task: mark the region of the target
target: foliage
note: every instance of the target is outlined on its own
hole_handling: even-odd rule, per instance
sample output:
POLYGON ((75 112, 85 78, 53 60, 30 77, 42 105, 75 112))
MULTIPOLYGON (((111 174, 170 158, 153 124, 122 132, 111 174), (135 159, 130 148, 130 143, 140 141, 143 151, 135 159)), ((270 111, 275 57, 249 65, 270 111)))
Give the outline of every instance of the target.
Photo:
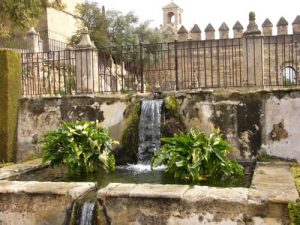
POLYGON ((178 106, 176 98, 174 96, 170 96, 166 98, 165 99, 165 105, 166 109, 173 113, 177 112, 178 106))
MULTIPOLYGON (((77 10, 83 20, 83 26, 87 26, 90 32, 91 40, 95 42, 96 47, 101 48, 111 47, 132 46, 138 45, 140 41, 147 44, 163 42, 165 38, 161 33, 156 30, 149 27, 151 21, 147 21, 140 23, 138 17, 132 12, 128 12, 127 14, 123 14, 122 12, 114 10, 108 10, 106 13, 104 7, 99 8, 98 3, 94 2, 87 2, 77 6, 77 10)), ((79 31, 70 40, 72 44, 76 44, 80 41, 81 32, 79 31)))
POLYGON ((23 30, 27 29, 35 24, 40 17, 44 10, 48 7, 52 7, 60 9, 64 8, 64 4, 61 3, 61 0, 47 1, 49 0, 17 0, 19 1, 11 0, 0 0, 0 21, 6 22, 6 24, 0 22, 0 35, 7 36, 8 34, 8 26, 11 25, 15 26, 23 30))
POLYGON ((82 23, 83 26, 77 31, 75 35, 73 35, 69 41, 71 45, 73 45, 78 44, 81 39, 81 36, 82 30, 84 26, 85 27, 87 27, 90 32, 91 41, 92 39, 98 48, 103 48, 109 45, 108 31, 107 33, 109 22, 105 15, 105 11, 103 7, 101 10, 96 2, 85 2, 84 4, 80 4, 76 6, 77 13, 81 16, 83 24, 82 23))
POLYGON ((279 161, 283 160, 282 158, 275 156, 270 155, 265 152, 263 152, 259 154, 257 158, 258 161, 265 162, 275 161, 279 161))
POLYGON ((293 225, 300 225, 300 202, 295 202, 297 203, 289 203, 288 207, 289 211, 290 224, 293 225))
POLYGON ((295 164, 291 166, 291 170, 294 177, 297 189, 300 194, 300 166, 299 164, 295 164))
POLYGON ((6 162, 11 162, 16 160, 17 150, 16 148, 17 144, 17 132, 19 100, 21 96, 21 61, 20 54, 14 51, 4 50, 0 50, 0 103, 2 107, 0 111, 0 134, 1 138, 0 145, 0 160, 4 160, 6 162))
POLYGON ((179 134, 181 132, 185 132, 186 130, 185 124, 184 124, 182 116, 179 112, 179 106, 175 97, 173 96, 169 96, 164 99, 164 108, 165 119, 162 125, 162 135, 165 137, 171 137, 175 134, 179 134))
POLYGON ((243 176, 243 168, 236 161, 232 161, 226 158, 226 155, 230 152, 235 150, 234 148, 230 147, 228 142, 222 139, 219 129, 208 136, 203 132, 198 132, 192 129, 187 134, 182 133, 171 138, 162 138, 161 140, 165 143, 161 149, 155 153, 151 161, 152 168, 165 164, 167 166, 166 171, 172 174, 176 178, 196 182, 209 179, 224 179, 233 176, 243 176))
POLYGON ((56 166, 64 163, 67 166, 69 173, 88 173, 96 171, 100 166, 107 172, 115 170, 115 160, 112 151, 112 146, 113 142, 108 133, 107 129, 99 126, 98 122, 78 121, 71 123, 63 121, 62 123, 62 127, 56 131, 51 131, 46 134, 42 142, 43 146, 43 162, 50 161, 50 166, 56 166))
MULTIPOLYGON (((291 225, 300 225, 300 203, 299 201, 295 203, 289 203, 289 207, 288 205, 289 210, 289 214, 291 225)), ((300 166, 299 164, 295 164, 291 166, 291 170, 294 177, 296 186, 299 193, 300 193, 300 166)))
POLYGON ((128 116, 126 127, 123 133, 121 141, 122 145, 122 157, 118 157, 120 158, 124 158, 125 159, 121 161, 128 162, 136 162, 137 160, 137 156, 139 141, 139 125, 141 108, 140 107, 140 102, 136 102, 132 107, 132 108, 133 109, 128 112, 129 118, 128 116))

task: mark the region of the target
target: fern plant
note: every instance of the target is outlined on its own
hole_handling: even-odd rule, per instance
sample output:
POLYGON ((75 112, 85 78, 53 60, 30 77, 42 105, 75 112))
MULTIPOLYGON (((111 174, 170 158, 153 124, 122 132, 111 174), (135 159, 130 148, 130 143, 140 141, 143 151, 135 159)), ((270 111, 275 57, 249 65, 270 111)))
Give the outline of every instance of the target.
POLYGON ((228 142, 222 138, 219 129, 207 136, 204 132, 198 132, 192 129, 186 134, 182 133, 171 138, 161 138, 161 141, 165 143, 160 150, 155 153, 151 161, 151 167, 154 168, 161 165, 166 165, 166 171, 171 174, 176 178, 188 181, 197 182, 204 180, 219 178, 217 179, 224 179, 233 176, 243 176, 243 167, 233 160, 229 160, 226 156, 228 153, 235 150, 234 148, 230 146, 228 142))
POLYGON ((115 160, 112 151, 112 146, 113 142, 108 133, 107 129, 99 126, 98 122, 78 121, 74 123, 63 121, 61 128, 55 131, 51 131, 46 134, 42 142, 43 152, 43 162, 49 161, 51 166, 66 165, 68 172, 72 174, 79 173, 90 173, 95 171, 101 167, 107 172, 113 171, 115 168, 115 160))

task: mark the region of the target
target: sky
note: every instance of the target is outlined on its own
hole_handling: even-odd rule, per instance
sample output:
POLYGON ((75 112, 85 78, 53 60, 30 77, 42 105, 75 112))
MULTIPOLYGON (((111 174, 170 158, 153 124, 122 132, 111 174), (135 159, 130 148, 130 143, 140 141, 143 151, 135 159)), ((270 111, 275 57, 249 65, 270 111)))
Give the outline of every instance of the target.
MULTIPOLYGON (((174 0, 174 2, 184 10, 182 17, 183 23, 187 30, 190 30, 194 24, 198 24, 203 33, 208 23, 211 23, 215 29, 217 31, 222 23, 225 22, 229 26, 230 30, 238 19, 245 29, 248 24, 248 16, 250 11, 255 11, 258 26, 261 27, 261 25, 266 18, 269 18, 273 24, 273 33, 276 32, 276 24, 282 15, 289 23, 289 32, 291 32, 292 23, 298 14, 300 15, 300 0, 216 0, 207 0, 203 1, 195 0, 174 0)), ((114 9, 126 13, 130 11, 134 11, 141 21, 152 20, 151 27, 159 27, 163 20, 162 7, 170 3, 172 0, 96 0, 92 0, 98 2, 99 5, 104 5, 106 9, 114 9)), ((232 31, 230 31, 230 36, 232 36, 232 31)))

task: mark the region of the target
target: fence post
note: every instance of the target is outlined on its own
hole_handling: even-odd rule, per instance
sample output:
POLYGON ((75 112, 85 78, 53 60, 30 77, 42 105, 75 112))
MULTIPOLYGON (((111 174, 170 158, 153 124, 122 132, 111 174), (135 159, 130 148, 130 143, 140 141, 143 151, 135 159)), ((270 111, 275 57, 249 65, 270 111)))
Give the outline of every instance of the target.
MULTIPOLYGON (((100 92, 100 83, 103 85, 109 85, 106 83, 100 82, 98 75, 98 52, 94 44, 91 42, 88 29, 84 28, 82 32, 82 38, 80 42, 76 47, 76 90, 77 93, 96 93, 100 92)), ((107 87, 110 88, 112 87, 107 87)))
POLYGON ((250 11, 249 16, 249 24, 246 31, 244 33, 242 38, 243 44, 243 55, 244 73, 247 76, 243 79, 246 86, 263 86, 264 80, 264 51, 263 46, 264 46, 263 42, 264 38, 261 34, 261 32, 258 27, 255 21, 255 13, 250 11))
POLYGON ((40 47, 39 45, 40 37, 39 33, 35 31, 34 27, 31 27, 29 31, 28 31, 26 35, 27 37, 27 43, 29 46, 28 45, 29 50, 31 53, 35 53, 40 51, 39 47, 40 47))
POLYGON ((144 73, 143 69, 144 71, 143 57, 144 59, 143 54, 143 44, 141 41, 139 45, 140 49, 140 63, 141 69, 140 67, 141 73, 140 71, 141 75, 140 73, 141 77, 141 93, 144 93, 144 74, 142 73, 144 73))
POLYGON ((18 115, 19 101, 21 97, 21 65, 20 54, 14 51, 4 50, 0 50, 0 103, 1 107, 0 114, 0 161, 3 162, 11 161, 15 161, 17 152, 17 133, 18 115))
POLYGON ((178 62, 177 47, 177 40, 175 40, 174 44, 175 42, 175 74, 176 90, 177 91, 179 90, 179 86, 178 73, 178 62))

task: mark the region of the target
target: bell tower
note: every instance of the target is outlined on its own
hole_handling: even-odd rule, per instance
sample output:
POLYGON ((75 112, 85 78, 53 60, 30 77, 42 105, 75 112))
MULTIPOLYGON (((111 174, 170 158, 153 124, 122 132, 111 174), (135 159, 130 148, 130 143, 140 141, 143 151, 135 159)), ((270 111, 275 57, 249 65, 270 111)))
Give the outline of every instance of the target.
POLYGON ((172 2, 162 8, 163 12, 163 28, 170 26, 176 29, 177 30, 181 27, 182 23, 182 16, 183 10, 176 4, 172 1, 170 1, 172 2))

